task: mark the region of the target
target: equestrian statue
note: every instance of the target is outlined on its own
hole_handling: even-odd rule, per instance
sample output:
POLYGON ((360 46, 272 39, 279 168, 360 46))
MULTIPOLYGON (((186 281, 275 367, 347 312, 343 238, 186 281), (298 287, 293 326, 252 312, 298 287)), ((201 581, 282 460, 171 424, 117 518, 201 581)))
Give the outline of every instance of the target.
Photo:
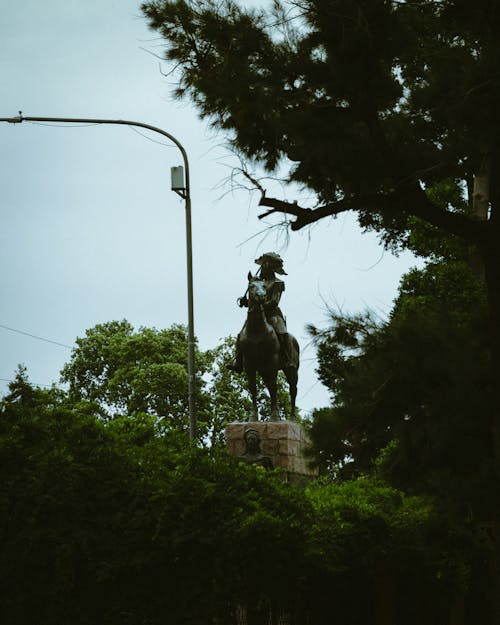
POLYGON ((238 306, 248 308, 247 319, 237 338, 235 360, 228 367, 238 373, 246 372, 252 400, 252 414, 250 420, 258 421, 256 374, 259 373, 270 395, 271 407, 271 421, 278 421, 277 390, 277 374, 282 369, 288 382, 291 401, 291 418, 295 419, 295 408, 299 362, 299 346, 297 340, 287 332, 286 322, 279 305, 286 284, 275 275, 287 275, 283 268, 283 261, 277 253, 269 252, 254 260, 261 267, 256 275, 248 274, 248 288, 244 295, 238 299, 238 306))

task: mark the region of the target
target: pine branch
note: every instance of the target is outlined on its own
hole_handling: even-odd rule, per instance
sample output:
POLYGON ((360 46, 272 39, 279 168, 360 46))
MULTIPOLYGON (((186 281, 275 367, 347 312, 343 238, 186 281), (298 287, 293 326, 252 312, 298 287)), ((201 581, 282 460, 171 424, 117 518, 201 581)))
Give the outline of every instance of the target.
POLYGON ((336 202, 328 203, 313 209, 299 206, 296 202, 291 203, 274 198, 267 198, 264 193, 259 202, 260 206, 270 207, 270 209, 259 215, 259 220, 275 213, 283 213, 296 218, 291 223, 291 230, 298 230, 329 216, 334 216, 350 210, 362 210, 366 212, 380 213, 398 210, 401 214, 420 218, 430 224, 443 230, 447 233, 456 235, 473 244, 480 245, 484 244, 489 234, 488 222, 480 222, 460 214, 441 209, 432 204, 420 188, 411 187, 384 194, 362 195, 342 199, 336 202))

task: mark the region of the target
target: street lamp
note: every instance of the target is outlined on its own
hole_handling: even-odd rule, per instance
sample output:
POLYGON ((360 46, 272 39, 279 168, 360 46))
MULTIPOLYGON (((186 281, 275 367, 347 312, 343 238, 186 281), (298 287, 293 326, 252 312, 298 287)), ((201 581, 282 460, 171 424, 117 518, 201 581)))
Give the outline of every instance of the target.
POLYGON ((50 123, 82 123, 132 126, 144 128, 163 135, 173 142, 179 149, 183 158, 184 167, 173 167, 171 171, 172 181, 172 190, 182 197, 185 201, 186 221, 187 288, 188 298, 188 398, 190 424, 190 440, 194 440, 197 434, 196 415, 196 393, 195 360, 194 318, 193 295, 192 245, 191 206, 189 170, 189 165, 186 151, 182 145, 174 136, 160 128, 142 122, 114 119, 64 118, 54 117, 43 117, 23 116, 19 110, 19 116, 10 118, 0 118, 0 122, 19 123, 26 121, 50 123))
POLYGON ((186 240, 187 262, 188 301, 188 396, 190 420, 190 437, 192 441, 196 436, 196 422, 195 353, 194 324, 193 297, 192 245, 191 206, 188 169, 186 157, 186 178, 184 178, 184 171, 182 166, 171 167, 171 189, 185 200, 186 214, 186 240))

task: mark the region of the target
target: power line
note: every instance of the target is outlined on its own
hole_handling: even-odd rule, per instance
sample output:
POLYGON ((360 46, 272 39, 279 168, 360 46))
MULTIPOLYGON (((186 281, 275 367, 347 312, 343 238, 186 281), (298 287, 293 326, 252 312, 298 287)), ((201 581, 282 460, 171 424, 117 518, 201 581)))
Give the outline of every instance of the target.
POLYGON ((0 323, 0 328, 26 336, 39 340, 56 345, 70 349, 72 349, 72 346, 56 341, 42 337, 20 330, 1 324, 0 323))
POLYGON ((133 131, 140 136, 154 143, 170 148, 174 148, 177 146, 170 144, 164 143, 164 142, 153 139, 145 134, 141 132, 132 126, 128 125, 129 129, 133 131))
POLYGON ((95 123, 83 124, 74 125, 62 124, 56 124, 39 122, 29 121, 27 122, 33 125, 52 127, 52 126, 60 128, 71 128, 76 127, 74 128, 87 127, 95 126, 99 125, 95 123))
MULTIPOLYGON (((54 383, 50 384, 36 383, 31 383, 30 381, 30 385, 32 385, 36 387, 40 387, 40 386, 44 387, 51 388, 56 384, 54 383)), ((3 378, 0 378, 1 383, 2 382, 13 383, 15 382, 15 380, 3 378)), ((61 386, 56 386, 57 389, 60 389, 65 390, 60 387, 61 386)))
POLYGON ((297 399, 299 401, 301 401, 318 385, 320 381, 318 379, 311 387, 297 399))

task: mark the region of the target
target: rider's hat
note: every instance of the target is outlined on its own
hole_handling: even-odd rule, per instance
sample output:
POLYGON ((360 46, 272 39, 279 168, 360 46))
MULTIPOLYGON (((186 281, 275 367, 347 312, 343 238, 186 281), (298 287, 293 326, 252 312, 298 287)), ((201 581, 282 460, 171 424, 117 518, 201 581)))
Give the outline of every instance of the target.
POLYGON ((254 261, 261 266, 265 263, 269 264, 272 270, 276 273, 283 275, 287 275, 283 268, 283 261, 279 254, 273 252, 269 252, 262 255, 254 261))

